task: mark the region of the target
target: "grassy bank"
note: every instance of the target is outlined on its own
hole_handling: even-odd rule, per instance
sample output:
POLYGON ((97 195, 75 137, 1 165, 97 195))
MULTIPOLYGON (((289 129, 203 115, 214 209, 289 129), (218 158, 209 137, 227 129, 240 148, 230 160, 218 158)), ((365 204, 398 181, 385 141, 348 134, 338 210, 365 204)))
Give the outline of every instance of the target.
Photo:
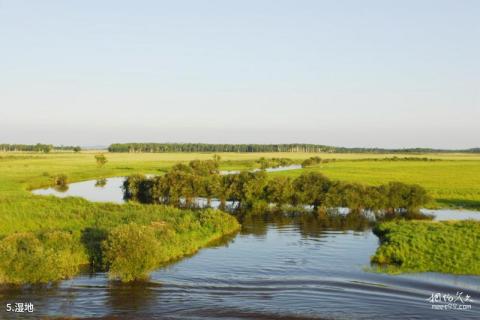
POLYGON ((480 275, 480 229, 480 222, 474 221, 442 222, 420 221, 399 221, 382 223, 375 227, 374 232, 380 238, 381 244, 372 258, 372 262, 381 265, 387 266, 386 271, 395 273, 404 272, 438 272, 458 274, 480 275))
MULTIPOLYGON (((167 206, 130 204, 94 203, 78 198, 61 199, 53 197, 34 196, 28 190, 36 187, 49 185, 56 174, 65 174, 72 181, 127 174, 133 170, 154 173, 170 165, 167 163, 122 160, 102 168, 97 167, 91 154, 53 154, 49 155, 23 154, 3 154, 0 160, 0 220, 0 282, 17 283, 45 282, 75 275, 79 264, 92 264, 96 267, 116 265, 118 269, 129 269, 132 265, 119 264, 111 254, 111 261, 101 261, 104 257, 103 243, 113 235, 117 234, 116 243, 109 243, 108 250, 112 251, 117 248, 128 250, 128 243, 123 243, 121 226, 130 225, 147 234, 153 234, 156 250, 145 248, 145 253, 155 258, 149 260, 148 269, 166 262, 193 253, 210 242, 239 229, 239 225, 235 218, 223 212, 210 210, 200 211, 179 210, 167 206)), ((131 273, 134 277, 145 275, 145 270, 135 270, 131 273)), ((136 243, 131 253, 141 250, 136 243)), ((153 244, 150 238, 148 242, 140 242, 146 246, 153 244)), ((122 276, 126 273, 117 272, 113 274, 122 276)))

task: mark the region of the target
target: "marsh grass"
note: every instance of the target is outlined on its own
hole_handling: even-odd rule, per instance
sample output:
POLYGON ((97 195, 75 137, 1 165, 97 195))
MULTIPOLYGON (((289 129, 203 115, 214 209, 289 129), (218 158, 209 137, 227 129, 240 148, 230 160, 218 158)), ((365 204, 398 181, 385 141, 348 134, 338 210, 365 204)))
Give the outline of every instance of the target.
POLYGON ((404 220, 381 223, 374 228, 374 232, 380 239, 381 245, 371 259, 372 263, 377 264, 377 271, 392 273, 413 272, 438 272, 458 274, 480 275, 480 221, 444 221, 440 222, 424 221, 408 221, 404 220))
POLYGON ((4 238, 0 243, 0 281, 13 284, 32 283, 42 283, 71 277, 77 273, 80 265, 89 261, 82 246, 71 233, 63 231, 52 231, 43 233, 38 236, 30 232, 22 233, 14 233, 4 238))
MULTIPOLYGON (((77 153, 62 152, 46 154, 24 153, 0 153, 0 240, 8 243, 9 252, 22 252, 12 245, 14 234, 22 233, 36 257, 46 257, 49 246, 44 235, 50 232, 65 232, 74 244, 81 246, 84 257, 79 260, 97 269, 104 265, 101 244, 113 228, 130 223, 164 229, 156 234, 162 248, 157 262, 164 263, 192 253, 211 242, 238 229, 239 225, 233 217, 218 211, 199 211, 181 210, 159 205, 92 203, 80 198, 69 197, 62 199, 51 196, 38 196, 31 194, 29 190, 52 185, 52 177, 63 174, 72 182, 116 176, 125 176, 137 173, 162 174, 176 163, 198 159, 203 160, 212 159, 213 153, 133 154, 107 154, 109 164, 99 169, 92 157, 96 152, 83 152, 77 153)), ((302 160, 317 155, 323 159, 336 158, 342 161, 331 161, 307 169, 275 173, 295 176, 309 170, 320 171, 332 179, 373 184, 379 184, 393 180, 423 185, 437 200, 431 206, 461 206, 468 204, 476 209, 480 209, 480 156, 472 154, 428 154, 428 158, 438 158, 446 161, 350 161, 358 159, 385 157, 390 155, 348 154, 269 153, 226 153, 221 155, 222 159, 221 170, 244 170, 257 167, 256 160, 262 157, 278 157, 302 160)), ((67 265, 53 276, 42 276, 27 272, 31 266, 13 268, 2 258, 0 282, 37 282, 68 277, 72 273, 67 265)), ((68 250, 62 250, 65 256, 69 255, 68 250)), ((22 266, 20 257, 17 266, 22 266)))
MULTIPOLYGON (((73 276, 78 270, 79 265, 86 264, 97 270, 106 265, 105 254, 101 245, 113 229, 126 224, 136 224, 141 229, 146 227, 154 228, 161 249, 149 251, 157 265, 192 254, 209 243, 239 229, 239 225, 235 218, 220 211, 195 211, 174 209, 169 206, 102 203, 93 203, 80 198, 70 197, 62 199, 51 196, 36 196, 27 191, 34 188, 52 185, 52 177, 62 174, 68 175, 69 181, 75 181, 121 175, 133 168, 141 172, 151 172, 168 166, 170 164, 128 161, 115 162, 103 168, 97 168, 90 155, 85 159, 81 153, 74 157, 68 154, 53 154, 46 157, 32 157, 0 162, 0 261, 0 282, 17 284, 26 283, 41 283, 64 279, 73 276)), ((144 277, 146 274, 134 273, 133 278, 144 277)), ((120 277, 124 275, 113 273, 112 277, 120 277)))

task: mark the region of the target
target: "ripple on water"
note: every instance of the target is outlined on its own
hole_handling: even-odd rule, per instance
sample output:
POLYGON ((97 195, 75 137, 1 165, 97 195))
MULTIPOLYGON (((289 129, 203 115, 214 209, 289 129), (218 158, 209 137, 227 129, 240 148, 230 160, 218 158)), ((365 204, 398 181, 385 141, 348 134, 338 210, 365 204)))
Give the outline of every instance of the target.
MULTIPOLYGON (((201 319, 212 318, 235 319, 302 319, 325 318, 360 319, 480 319, 480 277, 427 273, 392 275, 368 272, 369 260, 378 246, 378 239, 368 227, 357 227, 358 231, 325 228, 311 220, 299 221, 296 217, 277 221, 265 219, 243 221, 243 230, 229 243, 201 250, 198 254, 153 272, 150 282, 124 285, 109 281, 104 273, 80 276, 47 289, 18 289, 0 290, 0 304, 17 300, 34 302, 37 312, 35 316, 44 315, 103 316, 112 314, 148 318, 201 319), (441 312, 432 310, 427 298, 434 292, 455 294, 458 290, 470 295, 474 300, 471 311, 441 312)), ((97 201, 121 201, 121 184, 124 178, 110 178, 104 188, 95 187, 95 181, 75 183, 61 196, 74 195, 97 201), (102 197, 90 198, 92 193, 102 193, 102 197)), ((437 216, 438 220, 480 218, 480 213, 454 210, 423 210, 437 216)), ((46 191, 36 191, 37 194, 54 194, 46 191)))

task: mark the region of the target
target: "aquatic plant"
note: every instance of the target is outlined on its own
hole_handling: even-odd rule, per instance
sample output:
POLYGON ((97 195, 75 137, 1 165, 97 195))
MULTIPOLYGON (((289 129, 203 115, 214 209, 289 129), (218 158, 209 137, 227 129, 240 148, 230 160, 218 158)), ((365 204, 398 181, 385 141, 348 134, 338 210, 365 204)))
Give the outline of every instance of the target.
POLYGON ((441 222, 408 220, 382 222, 373 229, 374 233, 380 238, 381 244, 371 259, 372 263, 388 267, 384 271, 397 273, 404 272, 442 272, 447 273, 480 275, 480 221, 443 221, 441 222))

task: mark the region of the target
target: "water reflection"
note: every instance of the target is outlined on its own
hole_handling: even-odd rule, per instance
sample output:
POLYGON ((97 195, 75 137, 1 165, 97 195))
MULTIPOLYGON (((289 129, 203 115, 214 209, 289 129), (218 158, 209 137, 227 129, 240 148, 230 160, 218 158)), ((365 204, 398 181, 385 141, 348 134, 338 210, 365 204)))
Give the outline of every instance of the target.
POLYGON ((97 181, 96 179, 95 186, 95 187, 104 188, 107 184, 107 179, 98 179, 97 181))
POLYGON ((116 281, 111 281, 108 286, 106 292, 107 301, 106 303, 111 312, 113 313, 136 312, 151 309, 155 302, 159 297, 162 290, 158 290, 162 285, 152 282, 142 282, 124 283, 116 281))
POLYGON ((54 188, 46 188, 34 190, 31 193, 38 195, 53 195, 59 197, 65 197, 72 196, 81 197, 90 201, 97 202, 105 202, 124 203, 122 185, 125 178, 123 177, 105 178, 105 184, 102 188, 103 181, 96 180, 92 180, 68 184, 69 189, 60 192, 54 188))
POLYGON ((305 237, 321 237, 323 233, 330 230, 343 231, 365 231, 370 229, 374 222, 363 215, 351 213, 347 214, 331 214, 319 215, 314 213, 290 214, 276 214, 250 215, 247 214, 237 217, 242 225, 241 234, 247 235, 250 234, 258 236, 263 236, 268 232, 268 228, 273 226, 277 229, 281 229, 293 225, 297 227, 301 235, 305 237))
MULTIPOLYGON (((341 208, 330 212, 296 214, 286 213, 252 215, 247 213, 238 215, 242 228, 239 234, 227 236, 212 243, 197 254, 174 262, 155 271, 150 282, 127 284, 109 281, 104 273, 87 273, 58 285, 41 288, 0 288, 0 305, 15 301, 30 301, 35 304, 37 312, 33 318, 44 316, 105 316, 109 315, 155 319, 205 319, 218 318, 239 319, 304 318, 406 319, 417 318, 451 319, 460 314, 433 312, 425 299, 433 292, 454 293, 458 290, 469 294, 477 301, 480 296, 480 276, 458 276, 434 273, 406 274, 397 276, 368 272, 371 258, 378 246, 378 239, 371 231, 372 220, 368 216, 351 213, 341 208)), ((71 183, 70 188, 62 191, 53 188, 33 191, 37 194, 52 194, 60 197, 77 196, 93 201, 123 202, 122 177, 71 183)), ((435 216, 435 220, 462 219, 480 219, 480 213, 472 211, 448 210, 421 210, 428 215, 435 216)), ((99 240, 105 238, 105 231, 92 228, 83 231, 82 238, 88 251, 97 253, 99 240)), ((476 302, 470 311, 461 313, 461 318, 480 318, 480 304, 476 302)), ((101 266, 100 256, 92 260, 92 267, 101 266)), ((0 309, 0 319, 10 319, 3 313, 0 309)), ((428 218, 423 215, 414 218, 428 218)))
MULTIPOLYGON (((33 190, 32 193, 39 195, 54 195, 60 197, 75 196, 84 198, 90 201, 98 202, 104 202, 125 203, 122 187, 125 177, 115 177, 100 180, 92 180, 74 183, 69 184, 59 190, 55 188, 48 188, 33 190)), ((443 209, 441 210, 432 210, 422 209, 421 212, 424 215, 410 216, 405 218, 428 219, 425 214, 434 217, 435 220, 445 220, 456 219, 460 220, 471 219, 480 220, 480 213, 476 211, 443 209)), ((207 206, 207 199, 199 198, 195 200, 199 207, 207 206)), ((227 202, 227 208, 234 210, 239 203, 227 202)), ((342 214, 348 214, 348 209, 344 208, 340 208, 333 211, 342 214)), ((212 199, 210 205, 215 208, 219 206, 220 202, 216 199, 212 199)))
POLYGON ((69 189, 69 185, 65 184, 60 184, 62 185, 56 185, 52 187, 56 192, 63 193, 67 192, 69 189))
POLYGON ((20 315, 23 317, 16 317, 10 313, 6 313, 4 309, 7 303, 14 304, 19 302, 24 303, 34 303, 34 311, 45 307, 52 303, 51 297, 62 295, 59 282, 46 285, 42 284, 38 285, 25 285, 21 286, 15 285, 0 285, 0 301, 1 305, 0 314, 0 319, 14 319, 27 318, 34 319, 38 317, 33 313, 20 315))
MULTIPOLYGON (((371 232, 369 220, 359 215, 294 215, 265 214, 258 216, 246 215, 239 217, 243 227, 239 234, 220 239, 198 253, 160 268, 153 273, 150 281, 127 284, 109 281, 105 273, 86 273, 55 286, 0 290, 0 305, 15 301, 30 301, 35 304, 36 312, 30 319, 59 316, 76 317, 97 317, 110 316, 122 319, 138 318, 145 319, 282 319, 346 318, 351 319, 451 319, 460 314, 448 312, 434 312, 426 300, 432 292, 454 293, 459 289, 475 298, 480 296, 480 277, 425 273, 396 276, 367 272, 371 257, 378 245, 378 238, 371 232)), ((460 315, 464 319, 480 318, 480 304, 476 301, 471 310, 460 315)), ((91 229, 85 239, 102 237, 102 232, 91 229)), ((12 319, 9 315, 0 310, 0 319, 12 319)))

